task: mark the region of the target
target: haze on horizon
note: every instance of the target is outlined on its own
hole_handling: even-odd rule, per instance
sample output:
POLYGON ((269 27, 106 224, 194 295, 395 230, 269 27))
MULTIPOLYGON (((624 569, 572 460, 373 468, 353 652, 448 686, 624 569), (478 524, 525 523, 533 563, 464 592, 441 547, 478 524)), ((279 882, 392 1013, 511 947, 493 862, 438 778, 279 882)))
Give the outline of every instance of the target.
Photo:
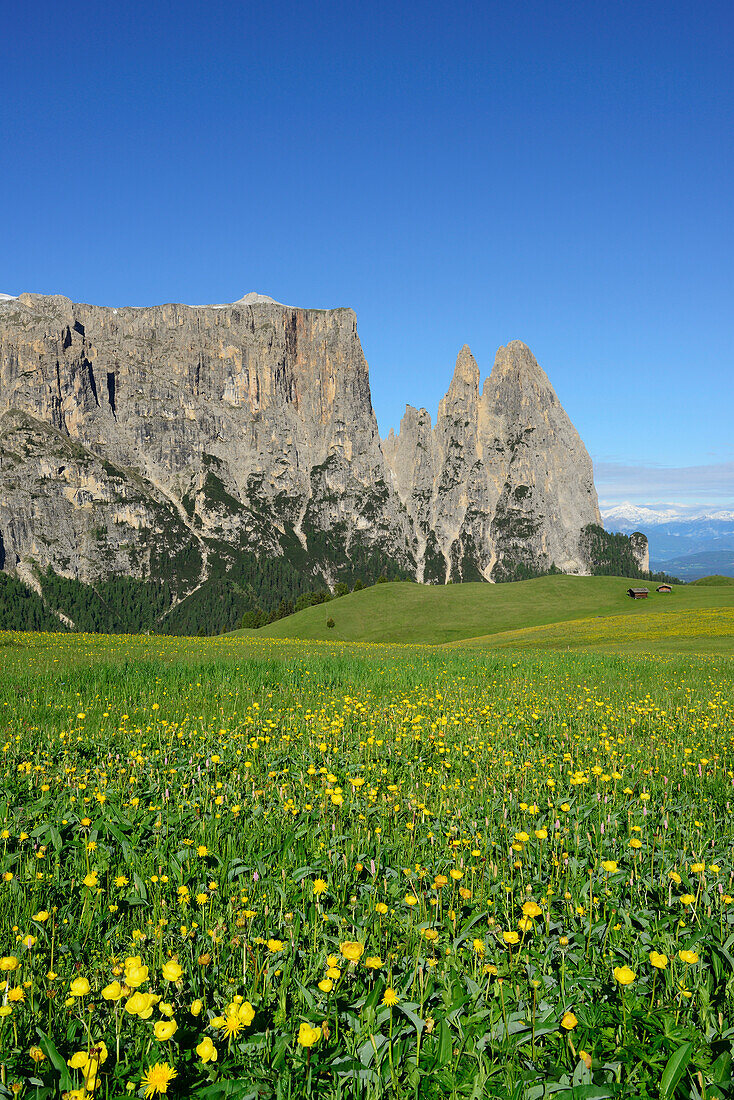
POLYGON ((498 346, 520 338, 532 349, 593 456, 601 504, 683 505, 725 510, 734 507, 734 440, 731 430, 734 354, 731 182, 734 156, 731 108, 734 77, 729 60, 734 14, 729 4, 656 3, 593 9, 568 3, 491 4, 482 10, 380 3, 349 12, 334 3, 201 6, 186 0, 170 10, 131 1, 123 14, 74 0, 62 7, 45 0, 30 9, 14 5, 4 15, 0 160, 3 207, 0 291, 56 293, 99 304, 229 301, 251 288, 287 303, 355 308, 382 436, 399 425, 406 401, 436 411, 461 345, 468 343, 486 377, 498 346), (84 64, 69 65, 69 27, 83 28, 84 64))

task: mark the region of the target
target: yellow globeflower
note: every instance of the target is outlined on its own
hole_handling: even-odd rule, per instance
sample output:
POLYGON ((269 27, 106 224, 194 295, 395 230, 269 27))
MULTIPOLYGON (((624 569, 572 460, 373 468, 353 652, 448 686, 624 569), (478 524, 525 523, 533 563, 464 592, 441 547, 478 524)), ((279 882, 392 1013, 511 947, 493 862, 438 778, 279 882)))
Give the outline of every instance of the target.
POLYGON ((192 1003, 190 1007, 190 1012, 194 1017, 198 1017, 201 1013, 203 1006, 203 1002, 199 999, 195 999, 192 1003))
POLYGON ((0 1019, 4 1018, 11 1015, 13 1010, 10 1005, 0 1005, 0 1019))
POLYGON ((333 982, 330 978, 325 978, 318 983, 318 987, 322 992, 327 993, 331 992, 333 986, 333 982))
POLYGON ((175 1020, 171 1019, 169 1020, 157 1020, 154 1026, 154 1033, 156 1038, 160 1041, 167 1041, 173 1036, 177 1029, 177 1025, 175 1020))
POLYGON ((383 902, 378 902, 375 906, 376 912, 381 915, 385 915, 388 911, 388 906, 383 902))
POLYGON ((685 905, 692 905, 695 901, 695 896, 692 894, 685 894, 680 897, 681 903, 685 905))
POLYGON ((570 1031, 574 1029, 579 1022, 573 1012, 569 1011, 564 1014, 561 1023, 561 1025, 565 1030, 570 1031))
POLYGON ((698 874, 705 871, 705 863, 695 863, 691 865, 691 872, 698 874))
POLYGON ((680 959, 687 964, 692 965, 699 961, 699 957, 696 952, 688 950, 679 950, 678 954, 680 959))
POLYGON ((196 1052, 203 1063, 212 1062, 217 1061, 218 1055, 217 1049, 211 1040, 207 1035, 196 1048, 196 1052))
POLYGON ((612 874, 616 872, 618 868, 618 865, 617 861, 611 860, 604 860, 601 865, 605 872, 609 874, 612 874))
POLYGON ((183 972, 182 968, 176 960, 170 960, 162 966, 162 975, 165 981, 176 982, 182 977, 183 972))
POLYGON ((96 888, 99 884, 99 880, 96 872, 92 872, 87 874, 83 880, 83 884, 89 888, 96 888))
POLYGON ((518 928, 523 932, 531 932, 534 926, 534 922, 532 918, 528 916, 522 916, 518 921, 518 928))
POLYGON ((531 900, 524 903, 522 907, 522 912, 525 917, 536 917, 542 914, 542 909, 537 903, 531 900))
POLYGON ((652 966, 658 969, 665 969, 668 964, 668 956, 663 953, 659 953, 653 950, 649 954, 649 959, 652 966))
POLYGON ((18 968, 19 964, 19 960, 14 956, 0 957, 0 971, 11 972, 18 968))
POLYGON ((90 985, 88 980, 83 977, 79 977, 70 982, 70 994, 75 997, 82 997, 87 995, 90 991, 90 985))
POLYGON ((365 959, 365 965, 370 969, 379 969, 383 966, 383 962, 380 956, 370 956, 365 959))
POLYGON ((300 1045, 306 1048, 311 1048, 320 1040, 322 1032, 320 1027, 313 1027, 304 1021, 300 1026, 297 1040, 300 1045))
POLYGON ((406 905, 412 906, 416 905, 418 901, 417 897, 410 893, 405 896, 404 900, 406 905))
POLYGON ((625 986, 634 982, 636 978, 636 974, 634 970, 626 966, 614 968, 613 974, 617 982, 621 985, 625 986))
POLYGON ((237 1015, 241 1023, 245 1026, 249 1026, 254 1018, 255 1014, 255 1011, 252 1005, 249 1001, 244 1001, 239 1007, 237 1015))
POLYGON ((345 958, 352 962, 358 962, 364 951, 364 945, 358 942, 348 941, 347 942, 340 944, 340 951, 345 958))
POLYGON ((506 944, 511 945, 516 945, 519 941, 519 934, 514 931, 504 931, 503 934, 503 939, 506 944))
POLYGON ((87 1051, 78 1051, 73 1054, 71 1058, 67 1060, 67 1064, 73 1069, 82 1069, 86 1067, 89 1060, 89 1056, 87 1051))

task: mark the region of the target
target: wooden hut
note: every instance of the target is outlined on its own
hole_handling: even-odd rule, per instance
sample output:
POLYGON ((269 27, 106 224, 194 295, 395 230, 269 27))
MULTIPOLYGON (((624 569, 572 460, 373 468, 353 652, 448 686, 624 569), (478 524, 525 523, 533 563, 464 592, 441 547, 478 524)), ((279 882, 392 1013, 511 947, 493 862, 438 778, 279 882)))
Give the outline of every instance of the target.
POLYGON ((627 590, 627 595, 634 599, 644 599, 648 598, 649 592, 648 588, 632 588, 632 587, 627 590))
POLYGON ((655 589, 659 593, 667 594, 672 593, 672 586, 669 584, 661 584, 655 589))

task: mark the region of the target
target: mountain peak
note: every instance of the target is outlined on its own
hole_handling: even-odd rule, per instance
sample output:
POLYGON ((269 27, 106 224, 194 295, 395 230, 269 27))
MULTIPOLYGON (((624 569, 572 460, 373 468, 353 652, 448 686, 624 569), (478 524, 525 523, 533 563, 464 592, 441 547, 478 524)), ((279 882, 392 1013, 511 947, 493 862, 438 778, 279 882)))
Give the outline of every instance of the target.
POLYGON ((446 395, 439 404, 438 419, 447 415, 454 415, 458 412, 476 408, 480 375, 478 366, 468 345, 464 345, 458 354, 452 379, 446 395))
POLYGON ((270 304, 281 305, 284 303, 278 302, 270 296, 264 295, 252 290, 236 301, 231 304, 236 305, 270 304))

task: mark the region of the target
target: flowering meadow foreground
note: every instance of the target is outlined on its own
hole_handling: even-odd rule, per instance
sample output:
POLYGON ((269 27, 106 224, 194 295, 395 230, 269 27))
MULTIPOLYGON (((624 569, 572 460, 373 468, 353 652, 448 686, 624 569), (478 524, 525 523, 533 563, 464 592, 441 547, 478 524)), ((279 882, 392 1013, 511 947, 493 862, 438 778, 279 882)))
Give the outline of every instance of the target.
POLYGON ((724 658, 607 657, 229 640, 99 639, 0 634, 2 745, 0 800, 0 1097, 262 1097, 501 1097, 523 1100, 623 1097, 730 1097, 734 1014, 733 685, 732 664, 724 658))

